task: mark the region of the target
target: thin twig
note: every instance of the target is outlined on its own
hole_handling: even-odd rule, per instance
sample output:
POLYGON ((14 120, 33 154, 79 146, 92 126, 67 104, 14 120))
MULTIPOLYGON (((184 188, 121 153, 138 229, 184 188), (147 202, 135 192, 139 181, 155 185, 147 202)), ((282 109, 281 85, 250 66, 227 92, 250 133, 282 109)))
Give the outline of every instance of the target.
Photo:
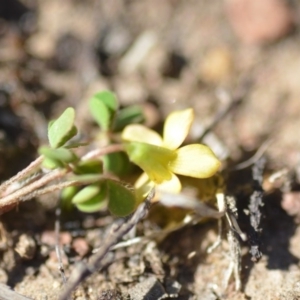
POLYGON ((197 139, 201 141, 209 132, 211 132, 214 127, 230 112, 238 105, 243 101, 248 90, 248 82, 241 90, 237 92, 235 97, 231 97, 226 91, 222 90, 221 92, 217 93, 217 96, 223 100, 224 99, 226 100, 227 104, 228 105, 221 106, 221 107, 211 120, 210 122, 202 133, 197 139))
POLYGON ((228 286, 230 278, 233 274, 233 276, 235 280, 235 290, 238 291, 240 290, 242 286, 241 277, 241 249, 240 244, 234 232, 230 228, 227 234, 227 237, 229 246, 229 250, 230 262, 229 267, 226 273, 225 272, 224 283, 224 288, 225 290, 228 286))
POLYGON ((0 192, 2 191, 13 183, 21 180, 28 176, 28 175, 40 166, 44 158, 42 157, 44 156, 40 156, 35 160, 28 166, 24 169, 8 180, 4 182, 0 185, 0 192))
POLYGON ((61 210, 62 209, 58 208, 56 210, 55 230, 56 243, 55 248, 55 249, 58 260, 58 269, 61 275, 64 286, 65 285, 67 281, 64 270, 61 253, 60 242, 60 218, 61 210))
POLYGON ((72 273, 69 279, 65 288, 59 298, 61 300, 67 300, 70 296, 73 290, 84 280, 89 276, 103 267, 102 265, 102 261, 105 256, 119 240, 135 226, 136 226, 138 222, 146 216, 150 208, 151 204, 151 200, 154 195, 154 188, 147 197, 147 198, 137 209, 128 222, 125 223, 120 226, 117 231, 113 232, 96 254, 93 255, 90 260, 88 264, 79 263, 75 269, 72 273))
POLYGON ((229 171, 233 171, 240 170, 244 169, 254 164, 264 155, 266 151, 272 143, 273 141, 272 139, 268 139, 260 146, 254 155, 247 160, 234 166, 233 168, 229 169, 229 171))
POLYGON ((241 270, 241 247, 237 235, 237 233, 244 242, 248 237, 241 231, 237 222, 238 215, 238 211, 236 205, 236 199, 232 196, 227 195, 225 198, 226 211, 226 215, 229 227, 227 234, 227 236, 229 247, 230 264, 226 276, 225 274, 224 288, 227 288, 231 275, 233 275, 235 280, 235 287, 236 291, 241 290, 241 278, 240 274, 241 270))

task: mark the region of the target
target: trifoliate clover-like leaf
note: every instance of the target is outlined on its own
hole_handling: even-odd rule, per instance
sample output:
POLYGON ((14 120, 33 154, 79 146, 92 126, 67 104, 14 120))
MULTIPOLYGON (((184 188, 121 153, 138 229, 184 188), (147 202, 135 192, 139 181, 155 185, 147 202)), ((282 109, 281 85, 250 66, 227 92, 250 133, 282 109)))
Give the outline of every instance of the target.
POLYGON ((101 186, 98 184, 93 184, 87 186, 82 189, 73 197, 72 202, 72 203, 77 205, 78 204, 83 203, 89 200, 94 198, 97 194, 98 195, 101 190, 101 186))
POLYGON ((85 201, 83 202, 77 203, 75 204, 78 209, 83 212, 90 213, 96 212, 101 210, 102 209, 107 205, 106 198, 106 187, 105 183, 100 184, 100 188, 99 192, 85 201))
POLYGON ((103 163, 105 171, 114 174, 118 176, 122 176, 128 174, 132 168, 132 165, 129 160, 127 155, 125 153, 121 152, 117 152, 115 153, 111 153, 104 156, 103 157, 103 163))
POLYGON ((102 174, 81 174, 79 175, 72 176, 71 175, 70 180, 75 181, 81 184, 89 184, 97 182, 103 181, 104 178, 102 174))
POLYGON ((102 129, 106 131, 110 129, 112 125, 113 118, 118 107, 118 103, 115 95, 112 93, 108 91, 104 91, 94 95, 90 100, 89 105, 91 114, 95 120, 102 129))
POLYGON ((94 159, 96 160, 93 160, 81 161, 77 163, 74 169, 74 173, 77 174, 101 174, 103 170, 103 165, 102 161, 98 160, 94 159))
POLYGON ((45 157, 42 163, 42 167, 46 169, 53 170, 59 168, 63 168, 65 166, 61 161, 45 157))
POLYGON ((63 210, 70 210, 74 207, 72 204, 72 200, 74 196, 75 196, 79 189, 79 187, 77 186, 70 186, 65 188, 61 191, 60 197, 61 205, 61 206, 63 210))
POLYGON ((122 185, 119 183, 115 181, 109 180, 107 180, 107 188, 108 204, 108 208, 109 210, 113 215, 121 217, 126 216, 133 212, 136 207, 136 200, 135 193, 122 185))
POLYGON ((126 126, 130 124, 143 122, 145 119, 142 108, 140 106, 132 105, 134 106, 129 106, 122 109, 117 113, 114 121, 113 130, 116 132, 120 131, 126 126))
POLYGON ((59 118, 55 120, 50 122, 48 128, 48 137, 50 145, 53 148, 58 148, 62 146, 67 142, 74 136, 77 134, 77 130, 75 126, 74 127, 75 113, 74 108, 70 107, 63 112, 59 118))
POLYGON ((38 153, 51 160, 60 162, 61 164, 62 165, 67 164, 73 162, 74 162, 79 159, 78 158, 71 150, 64 148, 60 148, 54 149, 47 147, 43 146, 39 148, 38 153))
POLYGON ((92 198, 85 202, 77 204, 76 207, 81 211, 87 213, 93 213, 102 210, 106 205, 105 197, 102 197, 101 193, 92 198))

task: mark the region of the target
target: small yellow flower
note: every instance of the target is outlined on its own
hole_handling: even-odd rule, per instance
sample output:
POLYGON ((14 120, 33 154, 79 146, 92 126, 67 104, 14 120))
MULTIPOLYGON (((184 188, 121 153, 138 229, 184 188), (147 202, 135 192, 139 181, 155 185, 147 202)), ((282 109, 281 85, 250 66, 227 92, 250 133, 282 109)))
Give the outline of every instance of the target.
POLYGON ((198 178, 208 178, 215 174, 220 166, 220 162, 209 147, 201 144, 193 144, 181 147, 180 146, 187 136, 194 118, 193 109, 185 109, 187 110, 178 111, 171 113, 167 118, 164 125, 163 137, 154 131, 142 125, 135 124, 127 126, 123 131, 122 137, 125 142, 125 148, 131 161, 138 165, 146 173, 141 176, 135 184, 136 188, 141 188, 145 191, 149 190, 152 186, 157 185, 163 190, 175 193, 181 192, 181 185, 179 179, 175 174, 183 175, 198 178))

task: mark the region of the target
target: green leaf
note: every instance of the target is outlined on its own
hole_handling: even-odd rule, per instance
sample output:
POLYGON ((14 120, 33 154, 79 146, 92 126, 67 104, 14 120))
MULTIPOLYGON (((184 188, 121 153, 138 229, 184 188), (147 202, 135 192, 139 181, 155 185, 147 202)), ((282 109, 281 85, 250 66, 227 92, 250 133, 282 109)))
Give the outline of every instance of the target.
POLYGON ((69 143, 64 147, 70 149, 74 148, 78 148, 80 147, 89 145, 89 143, 87 142, 71 142, 69 143))
POLYGON ((55 121, 55 118, 54 120, 50 120, 48 124, 48 132, 49 130, 55 121))
POLYGON ((80 161, 76 166, 74 172, 76 174, 98 174, 103 172, 103 165, 101 161, 99 160, 89 160, 85 161, 80 161))
POLYGON ((137 123, 142 123, 145 119, 142 108, 139 106, 134 106, 136 105, 132 106, 129 106, 120 110, 116 116, 114 123, 114 131, 120 131, 126 126, 130 124, 137 123))
POLYGON ((118 102, 116 97, 115 94, 109 91, 103 91, 94 95, 94 97, 98 98, 98 100, 99 100, 105 104, 111 111, 116 111, 118 107, 118 102))
POLYGON ((75 126, 74 127, 75 113, 74 108, 70 107, 63 112, 59 118, 49 123, 48 128, 48 136, 49 142, 52 148, 58 148, 62 146, 69 140, 74 136, 77 134, 77 130, 75 126))
MULTIPOLYGON (((69 132, 65 137, 65 139, 64 137, 65 143, 63 145, 73 138, 73 137, 77 135, 78 131, 76 126, 73 126, 69 132)), ((68 143, 68 148, 72 148, 69 145, 68 143)))
POLYGON ((101 188, 102 187, 98 184, 95 184, 84 187, 83 189, 82 189, 73 197, 72 202, 74 204, 79 204, 87 201, 94 198, 100 192, 101 188))
POLYGON ((107 180, 107 188, 108 204, 108 208, 111 213, 119 217, 126 216, 133 212, 136 207, 136 198, 134 192, 125 187, 119 183, 115 181, 109 180, 107 180))
POLYGON ((129 160, 127 155, 125 153, 121 152, 116 152, 118 153, 112 153, 108 154, 103 157, 104 168, 105 170, 118 176, 122 176, 127 174, 131 171, 132 167, 132 165, 129 160))
POLYGON ((64 188, 61 192, 60 198, 66 200, 70 200, 75 196, 79 189, 79 187, 77 186, 71 186, 64 188))
POLYGON ((102 209, 107 205, 106 198, 106 190, 105 185, 104 183, 101 187, 100 192, 93 197, 86 201, 81 203, 77 203, 76 206, 79 210, 83 212, 90 213, 96 212, 102 209))
POLYGON ((89 104, 91 113, 96 122, 97 122, 102 129, 106 131, 110 129, 113 118, 116 111, 118 107, 118 103, 116 98, 114 94, 108 91, 104 91, 94 95, 90 100, 89 104))
POLYGON ((59 168, 63 168, 64 166, 64 165, 61 161, 45 157, 42 163, 43 168, 50 169, 48 170, 53 170, 59 168))
POLYGON ((71 186, 64 188, 61 192, 60 197, 61 201, 61 205, 64 210, 69 210, 73 207, 72 203, 72 199, 76 194, 78 192, 79 188, 78 186, 71 186))
POLYGON ((70 177, 69 181, 70 180, 79 182, 83 184, 87 184, 94 183, 99 181, 103 181, 104 178, 102 174, 84 174, 80 175, 77 175, 70 177))
POLYGON ((62 164, 67 163, 65 164, 70 163, 75 161, 79 159, 77 157, 71 150, 63 148, 54 149, 47 147, 43 146, 38 149, 39 154, 41 154, 48 158, 49 159, 54 161, 58 161, 62 163, 62 164))

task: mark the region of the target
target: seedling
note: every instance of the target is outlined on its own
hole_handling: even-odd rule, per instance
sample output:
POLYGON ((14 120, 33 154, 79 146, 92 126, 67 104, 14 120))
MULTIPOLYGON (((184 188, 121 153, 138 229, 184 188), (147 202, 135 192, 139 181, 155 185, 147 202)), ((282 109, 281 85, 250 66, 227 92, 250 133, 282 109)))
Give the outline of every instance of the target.
POLYGON ((189 109, 171 113, 165 123, 163 137, 149 128, 139 124, 131 124, 134 122, 143 120, 142 110, 136 107, 129 107, 120 110, 116 96, 108 90, 97 94, 91 98, 90 103, 91 114, 105 136, 106 144, 100 148, 91 151, 80 157, 76 148, 85 144, 71 142, 73 137, 78 133, 75 123, 75 112, 73 108, 69 107, 56 119, 50 122, 48 128, 49 146, 41 146, 38 151, 40 155, 31 165, 0 186, 2 197, 0 204, 0 210, 5 211, 13 207, 18 203, 34 197, 58 190, 63 190, 62 195, 63 205, 70 207, 70 202, 80 210, 84 212, 94 212, 107 207, 110 212, 117 216, 126 216, 132 213, 148 194, 154 186, 159 190, 177 193, 181 191, 181 183, 175 174, 179 174, 199 178, 205 178, 211 176, 218 170, 220 163, 211 150, 205 145, 196 144, 180 147, 188 133, 193 119, 193 110, 189 109), (137 165, 145 172, 137 181, 134 187, 119 179, 119 175, 127 175, 131 170, 129 161, 137 165), (122 141, 118 143, 114 142, 121 130, 122 141))
MULTIPOLYGON (((100 147, 81 155, 77 148, 87 145, 73 140, 78 131, 76 127, 76 115, 74 109, 69 107, 56 119, 50 122, 48 128, 49 145, 40 147, 38 151, 40 156, 26 168, 0 186, 0 212, 4 212, 14 207, 19 203, 35 197, 56 191, 61 191, 61 197, 62 209, 67 209, 73 206, 82 212, 89 213, 107 209, 114 215, 118 217, 124 217, 133 214, 127 225, 121 226, 116 233, 115 240, 109 240, 100 254, 95 257, 93 267, 89 266, 89 273, 98 266, 103 255, 127 232, 146 214, 151 202, 159 200, 160 194, 167 193, 179 194, 182 188, 182 184, 176 174, 197 178, 206 178, 216 174, 221 164, 210 148, 204 145, 196 144, 181 146, 189 132, 194 116, 193 109, 188 109, 171 113, 166 119, 162 137, 156 132, 138 123, 144 120, 142 110, 136 106, 120 109, 115 95, 107 90, 94 95, 89 103, 91 114, 97 124, 103 140, 100 147), (132 163, 144 171, 133 186, 125 181, 131 170, 132 163)), ((73 284, 77 283, 76 279, 73 284)))

